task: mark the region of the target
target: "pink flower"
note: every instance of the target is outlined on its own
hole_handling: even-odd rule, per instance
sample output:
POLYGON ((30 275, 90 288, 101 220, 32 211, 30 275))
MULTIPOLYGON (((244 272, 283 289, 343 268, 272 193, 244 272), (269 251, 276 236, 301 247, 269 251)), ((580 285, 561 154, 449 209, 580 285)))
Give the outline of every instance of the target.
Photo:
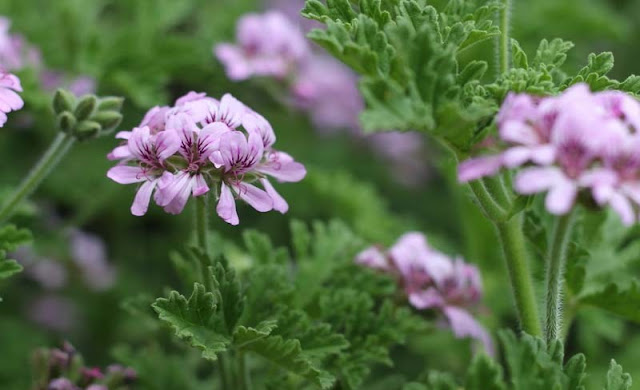
POLYGON ((272 11, 262 14, 249 14, 241 18, 237 25, 236 36, 237 44, 222 43, 215 46, 214 53, 225 67, 227 75, 231 80, 242 80, 255 76, 268 76, 283 78, 303 60, 309 53, 309 47, 302 32, 282 14, 276 11, 272 11))
POLYGON ((7 120, 7 115, 9 112, 18 110, 22 108, 24 104, 23 99, 15 92, 22 92, 22 88, 18 77, 12 74, 0 71, 0 127, 3 127, 7 120))
POLYGON ((304 166, 294 160, 291 156, 272 147, 276 140, 275 134, 268 121, 229 94, 224 95, 221 100, 211 98, 202 93, 191 92, 177 100, 173 107, 155 107, 146 114, 140 128, 118 133, 115 137, 125 141, 108 155, 109 159, 120 160, 120 164, 109 170, 108 177, 121 184, 142 183, 132 207, 133 215, 143 215, 147 210, 152 194, 155 189, 154 201, 168 213, 176 214, 181 212, 191 196, 203 196, 213 188, 213 193, 218 196, 217 213, 224 220, 233 225, 239 224, 235 203, 236 196, 262 213, 274 209, 283 213, 288 210, 288 205, 268 180, 266 176, 271 176, 282 182, 293 182, 301 180, 307 174, 304 166), (264 189, 255 186, 259 183, 264 189))
POLYGON ((453 260, 446 255, 430 247, 424 235, 417 232, 411 232, 402 236, 386 253, 376 247, 366 249, 356 256, 356 262, 371 268, 395 275, 403 288, 411 305, 420 310, 431 309, 441 312, 457 337, 471 337, 481 341, 489 354, 494 353, 491 337, 477 320, 469 313, 469 309, 478 305, 482 297, 482 288, 479 271, 475 266, 465 263, 460 257, 453 260))
POLYGON ((472 158, 461 163, 458 170, 458 179, 463 182, 495 174, 503 167, 512 168, 528 165, 515 176, 514 185, 516 192, 523 194, 547 193, 545 202, 547 210, 554 214, 564 214, 570 211, 581 191, 589 193, 598 205, 609 205, 618 213, 625 224, 631 224, 638 220, 635 209, 640 203, 640 161, 635 152, 640 144, 638 133, 640 129, 640 103, 634 98, 619 91, 591 92, 586 84, 579 84, 571 87, 558 96, 541 98, 512 94, 507 97, 497 117, 497 124, 501 140, 507 145, 500 154, 472 158))
POLYGON ((49 384, 47 390, 79 390, 79 387, 75 386, 69 379, 65 378, 59 378, 52 380, 49 384))
MULTIPOLYGON (((149 127, 140 128, 134 128, 127 142, 128 155, 124 158, 128 161, 136 161, 136 166, 120 164, 110 169, 107 174, 109 178, 120 184, 143 183, 139 188, 131 208, 132 214, 139 216, 146 214, 151 196, 165 170, 164 160, 176 152, 180 146, 178 133, 165 131, 152 136, 149 127)), ((121 157, 124 153, 118 153, 121 157)))

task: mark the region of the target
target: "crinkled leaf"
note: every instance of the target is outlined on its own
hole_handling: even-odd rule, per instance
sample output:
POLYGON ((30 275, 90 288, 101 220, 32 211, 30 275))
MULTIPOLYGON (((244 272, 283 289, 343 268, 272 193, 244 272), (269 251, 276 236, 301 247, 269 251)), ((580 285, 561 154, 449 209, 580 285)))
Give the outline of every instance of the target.
POLYGON ((501 367, 487 356, 479 353, 473 360, 467 374, 465 390, 504 390, 505 388, 502 376, 502 371, 501 367))
POLYGON ((627 373, 624 373, 622 367, 613 360, 612 359, 609 370, 607 374, 607 378, 604 390, 627 390, 631 388, 632 382, 631 376, 627 373))
POLYGON ((269 336, 273 330, 277 327, 277 321, 273 320, 265 320, 257 325, 255 328, 242 326, 238 326, 233 333, 233 345, 237 348, 244 348, 249 344, 269 336))
POLYGON ((331 387, 335 381, 334 377, 326 371, 321 370, 314 366, 310 359, 304 355, 299 341, 295 339, 285 339, 280 336, 268 336, 256 340, 239 348, 240 350, 257 354, 283 369, 311 380, 323 389, 327 389, 331 387))
POLYGON ((600 308, 609 311, 632 321, 640 323, 640 285, 636 280, 627 286, 621 286, 613 282, 602 290, 585 295, 581 297, 581 302, 599 307, 600 308))
POLYGON ((213 293, 205 291, 205 286, 195 282, 193 292, 188 299, 176 291, 172 291, 168 298, 158 298, 152 306, 158 314, 160 319, 169 325, 178 337, 188 342, 191 346, 201 350, 204 358, 210 360, 217 360, 217 354, 226 351, 231 341, 221 328, 219 302, 213 293))
POLYGON ((7 225, 0 228, 0 250, 9 251, 13 251, 19 246, 28 243, 32 238, 31 232, 26 229, 20 229, 13 225, 7 225))

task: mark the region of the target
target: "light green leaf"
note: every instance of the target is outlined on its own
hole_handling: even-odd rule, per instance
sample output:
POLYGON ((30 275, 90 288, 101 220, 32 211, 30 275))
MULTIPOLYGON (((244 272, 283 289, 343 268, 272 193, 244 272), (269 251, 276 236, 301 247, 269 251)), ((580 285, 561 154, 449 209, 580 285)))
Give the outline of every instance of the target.
POLYGON ((604 390, 627 390, 631 388, 632 382, 631 376, 627 373, 623 372, 622 366, 618 365, 615 360, 612 360, 610 364, 610 368, 607 374, 607 379, 606 384, 604 390))
POLYGON ((623 317, 629 320, 640 323, 640 286, 638 282, 634 282, 627 286, 622 287, 613 282, 602 290, 581 297, 581 302, 587 304, 593 305, 623 317))
POLYGON ((226 351, 230 343, 229 337, 224 334, 220 322, 219 302, 213 293, 205 291, 205 286, 195 282, 193 291, 189 299, 175 291, 171 292, 168 298, 159 298, 152 305, 161 320, 168 324, 179 338, 188 342, 191 346, 201 350, 204 358, 210 360, 217 360, 217 354, 226 351))

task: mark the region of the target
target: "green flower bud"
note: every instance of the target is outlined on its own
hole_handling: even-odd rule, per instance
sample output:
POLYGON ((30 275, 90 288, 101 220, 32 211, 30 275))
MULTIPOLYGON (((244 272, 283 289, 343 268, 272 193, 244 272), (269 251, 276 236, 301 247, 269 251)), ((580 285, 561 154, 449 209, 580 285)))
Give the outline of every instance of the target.
POLYGON ((121 113, 114 111, 108 110, 110 111, 99 111, 91 117, 91 120, 96 122, 100 124, 103 132, 109 132, 115 129, 119 125, 123 118, 121 113))
POLYGON ((62 89, 57 89, 54 96, 53 101, 53 108, 55 113, 58 114, 64 111, 68 111, 72 112, 74 110, 76 103, 76 99, 74 95, 70 92, 66 90, 62 89))
POLYGON ((67 111, 62 111, 57 117, 57 124, 59 129, 63 132, 69 134, 73 132, 77 122, 74 116, 71 112, 67 111))
POLYGON ((90 118, 94 113, 98 104, 96 96, 92 95, 86 95, 81 98, 75 109, 74 114, 77 120, 82 121, 90 118))
POLYGON ((80 122, 79 122, 75 130, 74 134, 77 139, 81 141, 97 137, 101 130, 101 126, 99 123, 89 120, 85 120, 80 122))
POLYGON ((97 106, 98 111, 120 111, 122 107, 124 99, 121 97, 109 96, 107 97, 103 97, 99 98, 98 103, 98 108, 97 106))

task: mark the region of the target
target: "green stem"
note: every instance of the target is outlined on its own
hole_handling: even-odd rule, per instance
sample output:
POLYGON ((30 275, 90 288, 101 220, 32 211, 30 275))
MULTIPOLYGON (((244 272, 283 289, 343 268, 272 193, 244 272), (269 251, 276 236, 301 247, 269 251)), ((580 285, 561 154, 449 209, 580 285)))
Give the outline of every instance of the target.
POLYGON ((529 270, 525 240, 523 232, 523 223, 521 215, 517 215, 505 222, 500 222, 495 224, 497 229, 506 262, 516 306, 523 331, 535 336, 542 336, 542 332, 538 313, 537 304, 530 272, 529 270))
POLYGON ((545 338, 548 344, 559 338, 561 329, 562 313, 562 306, 561 308, 563 275, 573 224, 573 213, 568 214, 557 218, 553 231, 547 259, 545 301, 546 305, 545 326, 545 338))
POLYGON ((468 183, 471 189, 478 201, 478 203, 485 215, 492 221, 499 221, 505 219, 509 212, 500 204, 496 201, 487 188, 483 180, 475 180, 468 183))
POLYGON ((246 358, 245 354, 241 352, 237 352, 236 356, 237 368, 237 384, 238 382, 237 390, 251 390, 251 384, 250 377, 248 369, 246 365, 246 358))
POLYGON ((509 70, 510 66, 510 35, 509 37, 511 8, 512 7, 511 0, 502 0, 504 6, 500 13, 500 17, 499 24, 501 33, 499 37, 499 53, 500 73, 503 74, 509 70))
POLYGON ((12 216, 16 209, 24 199, 30 195, 59 162, 68 151, 75 141, 75 137, 63 133, 59 133, 49 147, 19 186, 0 209, 0 223, 4 222, 12 216))
POLYGON ((204 286, 209 286, 210 276, 209 278, 208 269, 210 265, 208 262, 209 258, 208 235, 208 221, 207 198, 205 194, 204 196, 195 197, 195 232, 197 244, 204 256, 199 256, 200 264, 199 264, 201 279, 204 286))
POLYGON ((227 357, 225 354, 220 354, 218 357, 218 365, 219 371, 218 373, 220 381, 220 386, 221 390, 228 390, 232 389, 231 385, 231 381, 229 373, 229 369, 227 357))

